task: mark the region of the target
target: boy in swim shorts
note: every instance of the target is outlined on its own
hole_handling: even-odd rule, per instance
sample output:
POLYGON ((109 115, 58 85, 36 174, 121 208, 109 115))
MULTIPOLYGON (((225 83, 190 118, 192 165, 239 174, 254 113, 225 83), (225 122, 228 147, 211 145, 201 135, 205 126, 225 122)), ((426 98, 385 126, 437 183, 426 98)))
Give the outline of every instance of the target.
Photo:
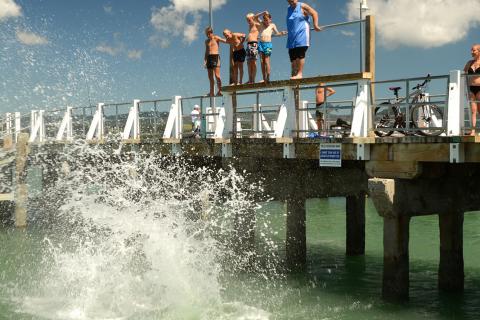
POLYGON ((275 35, 278 36, 286 35, 288 33, 286 31, 278 32, 276 25, 272 21, 272 17, 269 12, 265 11, 262 16, 263 20, 260 26, 260 41, 258 47, 260 54, 263 79, 264 82, 269 82, 271 69, 270 64, 270 58, 272 51, 272 35, 275 31, 275 35))
POLYGON ((257 69, 256 62, 258 55, 258 44, 259 28, 261 24, 258 18, 265 12, 263 12, 256 14, 251 13, 247 14, 246 19, 249 26, 249 33, 247 37, 247 60, 249 76, 249 80, 248 83, 255 83, 256 73, 257 69))
POLYGON ((214 85, 215 87, 214 79, 214 75, 217 81, 217 90, 218 88, 217 96, 221 95, 221 87, 222 85, 220 75, 220 66, 219 43, 221 42, 226 43, 226 40, 221 38, 213 33, 213 29, 210 27, 206 27, 205 32, 207 39, 205 42, 206 49, 204 59, 204 64, 207 69, 210 84, 210 88, 209 95, 214 97, 214 85))
POLYGON ((225 37, 228 44, 230 44, 233 55, 234 66, 233 67, 233 82, 231 85, 235 84, 239 85, 243 83, 243 66, 245 61, 246 55, 246 51, 243 44, 245 43, 246 35, 242 33, 234 33, 227 29, 225 29, 223 33, 225 37))

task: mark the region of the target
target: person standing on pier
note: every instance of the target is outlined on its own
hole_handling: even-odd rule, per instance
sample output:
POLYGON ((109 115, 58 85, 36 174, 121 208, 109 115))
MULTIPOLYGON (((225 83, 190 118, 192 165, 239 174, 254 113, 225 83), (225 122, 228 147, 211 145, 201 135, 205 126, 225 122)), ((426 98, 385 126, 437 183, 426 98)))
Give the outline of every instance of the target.
POLYGON ((214 79, 214 75, 217 82, 217 90, 218 88, 217 96, 221 96, 221 88, 222 86, 220 74, 220 66, 219 43, 221 42, 226 43, 226 40, 216 35, 214 35, 212 27, 206 27, 205 32, 207 39, 205 42, 206 49, 204 59, 204 64, 207 69, 210 83, 210 87, 209 96, 214 96, 214 85, 215 87, 214 79))
POLYGON ((255 15, 255 14, 251 13, 247 14, 246 19, 249 26, 249 32, 247 38, 247 61, 248 67, 249 79, 248 83, 250 84, 255 83, 257 68, 256 61, 258 57, 258 45, 259 29, 261 24, 258 18, 266 12, 262 12, 255 15))
POLYGON ((271 69, 270 64, 270 57, 272 53, 273 46, 272 45, 272 35, 275 31, 275 35, 278 36, 286 35, 288 33, 285 31, 279 32, 276 26, 272 21, 272 15, 268 12, 263 12, 262 22, 260 26, 260 41, 258 46, 260 54, 263 79, 264 82, 269 82, 271 69))
POLYGON ((319 132, 322 133, 325 129, 325 125, 324 114, 321 110, 326 100, 326 98, 336 93, 336 92, 333 88, 329 87, 325 87, 325 83, 320 83, 316 89, 316 109, 315 113, 316 117, 316 121, 319 132))
POLYGON ((472 130, 470 135, 475 136, 475 131, 477 119, 477 112, 479 111, 480 101, 480 44, 474 44, 471 49, 472 60, 468 61, 464 68, 465 73, 470 76, 468 77, 469 91, 469 98, 471 105, 472 119, 472 130))
POLYGON ((233 77, 234 83, 231 83, 231 85, 235 85, 235 84, 239 85, 243 83, 244 65, 245 60, 246 56, 246 51, 244 47, 244 43, 246 39, 246 35, 242 33, 232 33, 229 29, 225 29, 223 33, 225 37, 228 44, 230 44, 231 48, 233 51, 233 60, 234 64, 233 69, 233 77))
POLYGON ((303 76, 303 72, 306 52, 310 45, 310 26, 309 17, 312 16, 313 20, 314 30, 318 32, 322 30, 318 24, 318 12, 308 5, 297 0, 287 0, 289 4, 287 15, 287 25, 288 33, 287 48, 289 49, 289 53, 291 64, 291 72, 292 76, 291 79, 301 79, 303 76))

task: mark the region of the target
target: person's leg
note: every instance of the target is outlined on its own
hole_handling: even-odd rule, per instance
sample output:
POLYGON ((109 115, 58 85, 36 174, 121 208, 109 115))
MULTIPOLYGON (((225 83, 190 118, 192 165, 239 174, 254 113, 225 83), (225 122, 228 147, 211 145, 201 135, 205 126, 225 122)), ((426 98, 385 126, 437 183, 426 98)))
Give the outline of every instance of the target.
POLYGON ((264 53, 260 53, 261 66, 263 81, 266 81, 266 71, 265 73, 266 69, 265 60, 266 57, 264 53))
POLYGON ((265 56, 265 74, 266 76, 264 77, 266 82, 269 82, 270 80, 270 74, 271 70, 270 63, 270 56, 265 56))
POLYGON ((209 95, 212 96, 214 95, 214 81, 213 76, 214 70, 212 69, 207 69, 209 81, 210 83, 210 88, 209 95))
POLYGON ((257 63, 256 59, 252 61, 252 77, 251 82, 254 83, 255 83, 256 79, 257 67, 257 63))
POLYGON ((473 128, 470 134, 471 136, 475 135, 476 131, 475 126, 476 128, 477 122, 477 112, 479 111, 478 108, 480 105, 480 92, 479 92, 476 94, 470 93, 471 108, 472 114, 472 128, 473 128))
POLYGON ((237 61, 234 62, 233 71, 233 82, 232 84, 234 85, 238 83, 238 66, 239 62, 237 61))
POLYGON ((222 84, 220 76, 220 67, 216 67, 215 70, 215 75, 217 82, 217 88, 218 90, 217 95, 221 95, 222 94, 221 90, 222 86, 222 84))
POLYGON ((242 84, 243 84, 244 70, 244 62, 239 62, 239 82, 237 83, 242 84))
POLYGON ((472 129, 470 133, 471 136, 475 135, 475 130, 477 119, 477 109, 478 103, 475 102, 477 96, 470 92, 469 94, 469 98, 471 107, 471 123, 472 129))
POLYGON ((292 61, 291 62, 291 77, 292 77, 296 76, 298 68, 297 65, 297 59, 296 59, 292 61))
POLYGON ((297 71, 296 75, 291 78, 293 79, 301 79, 303 76, 303 71, 305 62, 305 58, 301 59, 297 59, 296 61, 297 65, 297 71))

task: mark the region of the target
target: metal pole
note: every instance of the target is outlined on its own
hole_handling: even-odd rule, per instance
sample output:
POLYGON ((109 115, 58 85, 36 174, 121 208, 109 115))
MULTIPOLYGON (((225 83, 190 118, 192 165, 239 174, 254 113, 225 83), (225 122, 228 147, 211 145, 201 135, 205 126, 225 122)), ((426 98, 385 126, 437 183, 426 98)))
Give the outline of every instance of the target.
POLYGON ((209 0, 209 20, 210 26, 213 30, 213 21, 212 6, 212 0, 209 0))
POLYGON ((364 1, 360 0, 360 34, 359 32, 360 38, 360 72, 362 72, 364 71, 363 64, 363 23, 362 19, 363 7, 363 2, 364 1))

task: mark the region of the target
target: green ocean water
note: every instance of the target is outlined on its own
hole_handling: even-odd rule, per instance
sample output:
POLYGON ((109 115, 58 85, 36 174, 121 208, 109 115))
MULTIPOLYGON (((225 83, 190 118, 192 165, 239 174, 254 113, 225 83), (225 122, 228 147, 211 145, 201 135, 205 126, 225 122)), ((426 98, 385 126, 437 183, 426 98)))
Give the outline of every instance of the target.
MULTIPOLYGON (((40 248, 45 245, 43 232, 35 228, 24 231, 5 229, 0 232, 0 319, 195 319, 408 319, 480 319, 480 219, 480 215, 471 212, 465 215, 464 234, 465 290, 464 295, 452 295, 440 294, 437 289, 437 272, 439 257, 439 241, 438 220, 437 216, 416 217, 412 219, 410 233, 410 302, 399 305, 386 304, 381 301, 382 255, 383 224, 371 202, 367 200, 366 235, 366 256, 350 258, 345 256, 345 199, 341 198, 313 199, 307 202, 307 253, 308 267, 305 273, 292 275, 272 281, 264 279, 260 275, 246 273, 239 276, 224 276, 221 281, 221 304, 214 304, 208 312, 195 307, 183 306, 172 315, 154 311, 122 317, 107 316, 87 317, 80 310, 63 316, 56 311, 64 301, 46 303, 43 299, 34 299, 18 294, 27 290, 44 272, 40 266, 44 266, 49 257, 42 256, 40 248)), ((283 246, 285 231, 285 218, 281 203, 272 202, 264 205, 261 210, 272 212, 269 218, 267 231, 261 214, 257 222, 257 233, 274 231, 273 239, 280 247, 280 256, 284 255, 283 246)), ((135 299, 134 293, 129 291, 130 299, 135 299)))

